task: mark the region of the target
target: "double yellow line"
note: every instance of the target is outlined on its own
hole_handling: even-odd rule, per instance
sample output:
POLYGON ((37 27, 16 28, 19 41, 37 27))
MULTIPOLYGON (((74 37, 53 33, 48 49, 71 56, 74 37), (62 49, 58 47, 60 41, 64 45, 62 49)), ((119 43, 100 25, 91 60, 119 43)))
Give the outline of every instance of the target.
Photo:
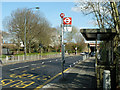
MULTIPOLYGON (((59 73, 50 79, 45 82, 41 85, 40 85, 33 90, 38 90, 51 81, 57 77, 62 74, 62 73, 63 72, 59 73)), ((66 68, 68 69, 64 70, 65 73, 67 71, 71 68, 66 68)))

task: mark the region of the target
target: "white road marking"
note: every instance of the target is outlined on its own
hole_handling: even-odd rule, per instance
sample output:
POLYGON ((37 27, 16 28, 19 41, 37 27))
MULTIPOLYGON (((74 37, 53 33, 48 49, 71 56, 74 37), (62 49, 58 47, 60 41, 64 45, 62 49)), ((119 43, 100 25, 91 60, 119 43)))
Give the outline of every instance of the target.
POLYGON ((22 68, 26 67, 29 67, 29 65, 25 66, 22 68))
POLYGON ((35 64, 30 64, 33 65, 37 65, 35 64))
POLYGON ((15 70, 20 68, 13 68, 15 69, 10 69, 10 71, 15 70))
POLYGON ((44 62, 41 63, 44 64, 44 62))
POLYGON ((16 70, 17 69, 29 67, 29 65, 27 65, 27 66, 15 68, 14 69, 10 69, 10 71, 16 70))
POLYGON ((17 67, 20 68, 24 68, 22 67, 17 67))

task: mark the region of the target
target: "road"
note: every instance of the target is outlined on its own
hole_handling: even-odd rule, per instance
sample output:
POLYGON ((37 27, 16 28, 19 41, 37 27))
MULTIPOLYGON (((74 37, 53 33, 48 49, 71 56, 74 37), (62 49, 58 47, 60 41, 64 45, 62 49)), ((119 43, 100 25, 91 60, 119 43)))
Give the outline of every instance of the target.
MULTIPOLYGON (((35 61, 16 64, 6 65, 2 67, 2 86, 3 90, 5 88, 30 88, 29 90, 37 87, 44 84, 46 82, 56 75, 61 72, 61 58, 55 58, 53 59, 47 59, 35 61)), ((71 56, 69 57, 65 57, 65 69, 69 68, 70 67, 75 65, 75 63, 76 63, 82 59, 82 57, 80 56, 71 56)))

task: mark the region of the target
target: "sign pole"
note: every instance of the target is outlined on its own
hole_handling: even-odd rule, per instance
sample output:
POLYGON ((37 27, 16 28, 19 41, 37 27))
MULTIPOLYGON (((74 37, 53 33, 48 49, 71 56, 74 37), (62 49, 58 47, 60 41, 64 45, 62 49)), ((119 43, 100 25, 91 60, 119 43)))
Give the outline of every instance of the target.
MULTIPOLYGON (((64 69, 64 65, 65 63, 64 56, 64 25, 62 23, 62 77, 64 80, 64 71, 63 73, 64 69)), ((63 22, 63 17, 62 20, 63 22)))
MULTIPOLYGON (((64 49, 64 25, 71 25, 72 23, 72 18, 70 17, 65 17, 64 19, 65 14, 63 13, 60 14, 61 19, 61 23, 62 31, 62 38, 61 42, 62 46, 61 44, 62 50, 62 79, 64 79, 64 71, 63 73, 64 69, 65 59, 64 58, 65 54, 64 49)), ((71 31, 71 30, 70 29, 70 31, 71 31)))
POLYGON ((62 41, 61 39, 62 44, 61 42, 62 46, 61 44, 62 50, 62 79, 64 79, 64 71, 63 73, 64 69, 64 62, 65 64, 64 55, 64 30, 63 17, 65 16, 64 13, 61 13, 60 16, 61 16, 61 20, 62 32, 62 41))

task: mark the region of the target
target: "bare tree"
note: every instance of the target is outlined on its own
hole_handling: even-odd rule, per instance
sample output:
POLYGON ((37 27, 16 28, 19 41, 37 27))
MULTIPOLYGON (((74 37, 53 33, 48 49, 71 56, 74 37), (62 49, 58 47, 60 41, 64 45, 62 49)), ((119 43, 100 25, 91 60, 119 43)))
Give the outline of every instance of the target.
POLYGON ((98 27, 101 28, 111 28, 109 27, 113 28, 114 26, 114 21, 112 17, 112 14, 110 2, 79 2, 75 5, 77 6, 73 8, 79 8, 79 10, 83 12, 84 16, 85 15, 93 14, 95 17, 94 18, 97 22, 98 27))
POLYGON ((50 26, 48 22, 39 11, 35 12, 31 10, 25 8, 23 9, 18 9, 12 12, 10 17, 8 17, 8 19, 4 21, 4 23, 5 21, 4 26, 7 26, 8 31, 15 35, 17 39, 17 40, 19 44, 22 40, 23 43, 25 43, 24 40, 25 26, 26 28, 26 39, 27 45, 27 49, 30 53, 31 46, 36 46, 37 43, 38 47, 40 43, 45 44, 49 45, 47 44, 50 43, 50 31, 51 33, 50 28, 50 26), (26 19, 26 23, 25 25, 25 21, 26 19))

